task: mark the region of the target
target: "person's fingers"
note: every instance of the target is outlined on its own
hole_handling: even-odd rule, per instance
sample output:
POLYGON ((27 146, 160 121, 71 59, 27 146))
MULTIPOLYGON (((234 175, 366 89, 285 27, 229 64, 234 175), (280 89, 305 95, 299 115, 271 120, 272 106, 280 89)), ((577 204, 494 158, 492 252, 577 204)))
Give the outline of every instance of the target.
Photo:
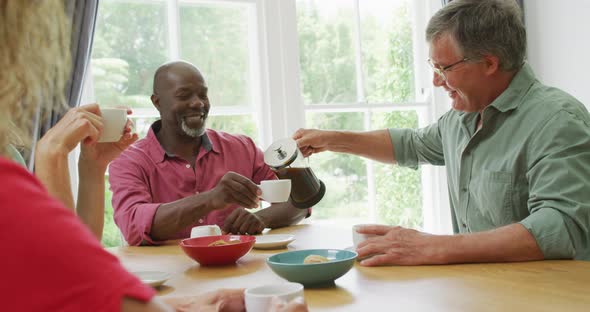
POLYGON ((248 216, 248 212, 242 209, 240 209, 240 213, 238 217, 234 223, 232 228, 233 228, 235 234, 240 234, 244 233, 247 229, 246 227, 242 232, 242 227, 246 222, 247 224, 248 216))
POLYGON ((307 306, 303 297, 299 296, 288 302, 286 307, 285 312, 307 312, 308 310, 307 306))
POLYGON ((256 207, 257 204, 252 200, 235 192, 229 191, 231 193, 227 194, 230 203, 238 204, 238 205, 242 207, 251 208, 256 207))
POLYGON ((251 208, 257 207, 258 203, 257 188, 252 189, 248 188, 245 184, 240 183, 239 181, 233 180, 228 180, 227 184, 230 190, 228 195, 244 207, 251 208))
POLYGON ((264 226, 260 220, 257 219, 259 218, 253 217, 257 220, 254 222, 250 223, 250 225, 247 231, 248 234, 253 235, 259 234, 264 230, 264 226))
POLYGON ((358 233, 363 234, 371 234, 384 235, 388 232, 393 229, 393 227, 384 225, 366 225, 364 226, 359 226, 356 230, 358 233))
POLYGON ((90 144, 98 141, 99 136, 100 137, 102 126, 102 122, 94 120, 94 122, 89 118, 78 118, 74 123, 74 129, 78 129, 77 134, 74 135, 75 141, 80 142, 80 141, 85 144, 90 144))
POLYGON ((286 302, 278 297, 277 296, 273 296, 271 299, 270 306, 271 306, 270 310, 271 312, 275 312, 280 311, 285 308, 286 304, 286 302))
POLYGON ((92 113, 92 114, 101 116, 100 108, 98 104, 96 103, 89 103, 91 104, 80 105, 78 108, 78 109, 92 113))
POLYGON ((368 240, 359 245, 357 249, 358 257, 361 258, 378 254, 384 254, 391 248, 395 247, 394 245, 390 244, 386 241, 381 238, 371 238, 373 241, 368 240))
POLYGON ((308 157, 314 153, 312 152, 314 152, 312 148, 308 147, 303 147, 305 148, 301 148, 300 150, 304 157, 308 157))
POLYGON ((133 129, 134 124, 133 124, 132 120, 129 119, 128 118, 124 127, 124 133, 131 133, 133 129))
POLYGON ((118 148, 122 151, 129 147, 132 144, 138 139, 138 135, 136 133, 130 134, 132 133, 125 133, 120 139, 117 143, 118 144, 118 148))
POLYGON ((239 210, 235 210, 225 219, 224 223, 223 228, 222 230, 227 233, 232 233, 232 227, 238 217, 239 213, 239 210))
POLYGON ((235 181, 239 183, 242 187, 246 189, 248 194, 252 194, 257 195, 259 190, 259 187, 253 182, 249 179, 241 175, 237 174, 236 173, 233 177, 235 181))
POLYGON ((251 218, 247 217, 249 216, 245 216, 241 218, 243 219, 239 226, 238 231, 239 234, 250 234, 249 231, 249 230, 251 223, 251 218))
POLYGON ((298 128, 300 129, 296 130, 292 137, 292 139, 296 140, 300 139, 303 135, 303 134, 305 131, 306 130, 302 128, 298 128))
POLYGON ((360 262, 360 265, 365 266, 380 266, 385 265, 396 264, 394 260, 395 260, 394 254, 390 253, 390 254, 375 255, 375 256, 365 259, 360 262))
POLYGON ((241 208, 237 208, 234 212, 236 216, 234 220, 230 225, 229 223, 229 229, 230 233, 235 234, 240 234, 240 228, 243 221, 245 211, 241 208))

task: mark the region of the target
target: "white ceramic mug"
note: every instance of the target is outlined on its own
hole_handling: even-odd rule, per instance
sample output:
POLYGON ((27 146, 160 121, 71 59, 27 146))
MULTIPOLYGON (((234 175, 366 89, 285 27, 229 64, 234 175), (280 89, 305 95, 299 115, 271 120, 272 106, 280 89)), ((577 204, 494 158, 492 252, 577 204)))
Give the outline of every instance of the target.
POLYGON ((221 230, 219 226, 215 225, 204 225, 202 226, 197 226, 192 228, 190 238, 200 237, 207 236, 212 236, 221 235, 221 230))
POLYGON ((272 203, 286 202, 289 198, 291 190, 291 180, 287 179, 282 179, 278 180, 269 180, 261 181, 259 187, 263 193, 260 196, 262 200, 272 203))
POLYGON ((98 142, 117 142, 121 137, 124 131, 125 126, 127 121, 127 108, 102 108, 100 109, 103 120, 103 130, 98 142))
POLYGON ((245 289, 245 304, 247 312, 257 312, 268 311, 270 307, 272 299, 276 297, 286 302, 288 302, 298 297, 303 297, 304 295, 303 288, 304 290, 303 284, 287 282, 286 283, 274 284, 245 289))
POLYGON ((357 224, 353 226, 352 231, 352 238, 355 251, 357 249, 359 244, 369 238, 374 237, 379 235, 376 234, 362 234, 356 231, 361 227, 371 225, 378 225, 376 224, 357 224))

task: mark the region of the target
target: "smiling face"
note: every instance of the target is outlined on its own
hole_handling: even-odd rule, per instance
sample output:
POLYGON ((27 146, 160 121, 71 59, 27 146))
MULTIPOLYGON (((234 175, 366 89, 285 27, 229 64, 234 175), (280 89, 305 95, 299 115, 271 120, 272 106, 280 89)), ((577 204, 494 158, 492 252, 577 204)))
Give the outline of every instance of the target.
MULTIPOLYGON (((438 87, 443 87, 447 92, 452 101, 452 107, 456 110, 468 112, 475 112, 482 111, 489 103, 486 97, 486 76, 484 62, 476 60, 471 60, 459 63, 448 70, 444 72, 446 79, 435 73, 433 75, 433 84, 438 87)), ((441 68, 457 62, 465 58, 452 36, 444 34, 433 40, 430 45, 430 58, 435 67, 441 68)))
POLYGON ((159 69, 156 75, 154 85, 154 93, 152 96, 152 101, 160 113, 162 121, 162 128, 172 130, 179 135, 196 138, 204 134, 206 122, 210 108, 210 105, 207 93, 208 89, 205 80, 199 71, 192 64, 181 62, 177 62, 168 64, 159 69))

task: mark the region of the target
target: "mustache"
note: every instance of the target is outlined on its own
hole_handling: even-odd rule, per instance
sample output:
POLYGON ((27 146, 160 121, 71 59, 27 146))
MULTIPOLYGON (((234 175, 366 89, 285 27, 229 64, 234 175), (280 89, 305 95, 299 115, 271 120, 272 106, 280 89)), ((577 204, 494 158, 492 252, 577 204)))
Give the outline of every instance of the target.
POLYGON ((197 110, 193 111, 187 112, 181 115, 183 117, 201 116, 208 116, 209 111, 207 110, 197 110))

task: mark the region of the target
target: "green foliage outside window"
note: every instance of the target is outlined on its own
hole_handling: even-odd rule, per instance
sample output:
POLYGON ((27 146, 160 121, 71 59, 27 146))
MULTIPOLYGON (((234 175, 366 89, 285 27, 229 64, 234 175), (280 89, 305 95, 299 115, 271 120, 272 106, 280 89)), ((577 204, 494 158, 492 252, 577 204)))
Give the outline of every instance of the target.
MULTIPOLYGON (((354 103, 357 97, 354 51, 352 40, 352 11, 341 7, 328 19, 319 15, 315 1, 298 0, 298 26, 303 97, 307 104, 354 103)), ((391 21, 386 29, 372 14, 364 14, 361 19, 361 36, 363 75, 365 82, 364 89, 367 103, 400 102, 409 101, 414 98, 414 86, 412 33, 408 2, 390 11, 391 21)), ((368 218, 367 165, 365 160, 356 156, 334 153, 322 153, 311 157, 310 164, 327 186, 326 197, 314 208, 314 218, 322 219, 337 218, 368 218)), ((412 227, 422 227, 421 181, 421 171, 384 164, 373 163, 377 222, 412 227)), ((364 113, 307 113, 307 127, 326 129, 351 130, 366 130, 390 128, 417 128, 418 117, 415 111, 388 112, 384 111, 373 111, 370 118, 371 129, 365 129, 364 113)))

